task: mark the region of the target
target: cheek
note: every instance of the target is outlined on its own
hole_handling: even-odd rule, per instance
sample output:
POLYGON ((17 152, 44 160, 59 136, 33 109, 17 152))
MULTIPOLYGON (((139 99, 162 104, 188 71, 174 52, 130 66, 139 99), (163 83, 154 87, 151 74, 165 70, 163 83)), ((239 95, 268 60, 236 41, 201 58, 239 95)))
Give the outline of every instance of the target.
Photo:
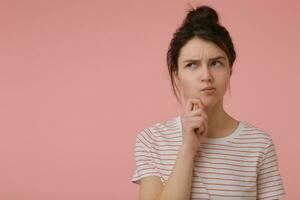
POLYGON ((226 79, 222 79, 218 81, 217 86, 218 87, 220 91, 225 92, 226 91, 230 80, 228 78, 226 79))
POLYGON ((182 84, 182 88, 184 91, 185 92, 191 92, 195 90, 196 88, 194 87, 198 84, 195 84, 192 80, 188 79, 183 79, 182 84))

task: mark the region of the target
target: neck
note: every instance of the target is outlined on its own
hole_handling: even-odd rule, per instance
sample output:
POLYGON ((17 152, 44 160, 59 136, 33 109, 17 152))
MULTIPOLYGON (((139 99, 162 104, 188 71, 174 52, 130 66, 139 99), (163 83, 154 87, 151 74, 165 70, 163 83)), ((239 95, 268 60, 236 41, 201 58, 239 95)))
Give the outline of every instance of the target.
POLYGON ((226 129, 226 123, 227 125, 231 118, 225 111, 224 112, 222 101, 220 102, 222 103, 217 103, 217 104, 211 107, 207 107, 206 110, 205 110, 208 117, 208 133, 207 137, 212 137, 212 138, 216 137, 220 137, 220 130, 222 130, 226 129))

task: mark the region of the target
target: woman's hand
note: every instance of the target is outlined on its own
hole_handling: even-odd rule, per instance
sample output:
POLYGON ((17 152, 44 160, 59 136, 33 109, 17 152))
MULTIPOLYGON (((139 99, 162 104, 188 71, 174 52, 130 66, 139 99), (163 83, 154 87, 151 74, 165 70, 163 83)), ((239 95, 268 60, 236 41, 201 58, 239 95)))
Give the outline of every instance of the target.
POLYGON ((207 134, 208 124, 208 118, 204 110, 205 108, 203 104, 200 99, 193 98, 189 98, 186 103, 184 112, 182 116, 181 117, 181 121, 183 134, 182 145, 186 148, 190 149, 196 154, 197 151, 203 139, 207 134))

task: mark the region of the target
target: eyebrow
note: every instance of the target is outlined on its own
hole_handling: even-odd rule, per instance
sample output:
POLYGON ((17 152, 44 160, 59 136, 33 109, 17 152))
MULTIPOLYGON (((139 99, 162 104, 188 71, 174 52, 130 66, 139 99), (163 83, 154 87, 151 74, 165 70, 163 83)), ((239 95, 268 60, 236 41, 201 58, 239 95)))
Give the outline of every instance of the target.
MULTIPOLYGON (((183 62, 183 63, 192 62, 197 62, 202 60, 196 59, 189 59, 184 61, 183 62)), ((226 60, 226 58, 222 56, 219 56, 209 59, 210 61, 213 60, 222 59, 226 60)))

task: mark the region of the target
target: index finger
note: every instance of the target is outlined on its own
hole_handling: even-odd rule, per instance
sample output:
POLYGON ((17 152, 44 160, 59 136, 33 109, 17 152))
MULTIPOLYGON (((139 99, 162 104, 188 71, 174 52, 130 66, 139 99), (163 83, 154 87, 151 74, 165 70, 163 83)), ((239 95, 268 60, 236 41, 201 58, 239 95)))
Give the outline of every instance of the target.
POLYGON ((185 108, 187 111, 191 111, 195 109, 196 109, 194 105, 194 104, 200 108, 204 109, 205 107, 202 101, 200 100, 202 99, 194 98, 189 98, 187 101, 185 108))

